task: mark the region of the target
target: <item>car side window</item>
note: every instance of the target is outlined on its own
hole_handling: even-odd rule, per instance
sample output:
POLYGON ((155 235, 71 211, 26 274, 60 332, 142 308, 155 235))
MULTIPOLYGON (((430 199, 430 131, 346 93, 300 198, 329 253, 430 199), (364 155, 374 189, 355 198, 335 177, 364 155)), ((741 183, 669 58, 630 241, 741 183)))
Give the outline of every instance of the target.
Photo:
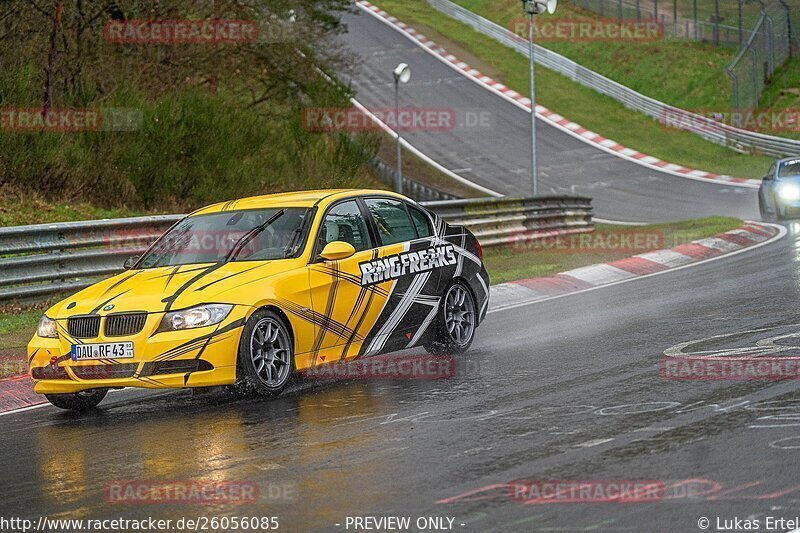
POLYGON ((367 199, 365 201, 377 227, 381 242, 383 246, 409 241, 413 240, 417 238, 417 233, 404 203, 399 201, 383 198, 367 199))
POLYGON ((768 180, 770 180, 774 179, 775 175, 776 165, 773 163, 770 168, 766 176, 764 177, 768 180))
POLYGON ((369 249, 372 245, 366 223, 356 201, 352 200, 336 205, 327 213, 318 233, 318 252, 322 251, 326 244, 336 241, 342 241, 351 244, 357 252, 369 249))
POLYGON ((408 204, 408 210, 411 216, 419 238, 429 237, 433 235, 433 233, 430 220, 428 216, 420 210, 408 204))

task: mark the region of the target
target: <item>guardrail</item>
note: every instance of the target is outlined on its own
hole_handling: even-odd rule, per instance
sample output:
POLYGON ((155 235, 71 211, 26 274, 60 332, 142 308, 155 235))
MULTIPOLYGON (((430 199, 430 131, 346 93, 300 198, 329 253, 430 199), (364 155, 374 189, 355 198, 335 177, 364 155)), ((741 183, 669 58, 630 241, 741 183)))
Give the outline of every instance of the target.
MULTIPOLYGON (((668 126, 691 132, 705 139, 743 153, 757 153, 777 157, 800 154, 800 140, 778 137, 737 128, 698 114, 669 105, 637 92, 546 48, 535 45, 536 62, 567 77, 573 81, 614 99, 630 109, 645 114, 668 126)), ((528 43, 510 30, 448 0, 426 0, 432 7, 453 18, 468 25, 477 31, 524 55, 528 56, 528 43)))
MULTIPOLYGON (((0 301, 42 299, 56 294, 75 291, 93 284, 100 279, 123 271, 123 263, 128 256, 140 254, 160 235, 184 215, 158 216, 36 225, 0 228, 0 301)), ((577 196, 548 196, 522 199, 503 198, 441 201, 422 203, 451 223, 467 225, 485 247, 511 243, 522 234, 526 240, 548 236, 591 231, 593 227, 591 199, 577 196)))

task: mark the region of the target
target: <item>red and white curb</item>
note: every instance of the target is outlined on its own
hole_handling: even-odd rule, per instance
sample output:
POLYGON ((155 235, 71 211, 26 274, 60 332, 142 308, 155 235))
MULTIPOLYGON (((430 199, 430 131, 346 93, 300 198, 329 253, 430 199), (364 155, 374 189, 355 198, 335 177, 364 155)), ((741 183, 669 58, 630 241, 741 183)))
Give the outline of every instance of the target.
POLYGON ((712 237, 685 244, 669 249, 655 251, 608 263, 589 266, 546 277, 521 280, 492 286, 489 312, 493 313, 560 297, 673 271, 749 251, 780 239, 787 234, 787 229, 781 225, 747 222, 740 228, 712 237))
MULTIPOLYGON (((667 162, 629 148, 589 130, 542 106, 537 104, 536 109, 537 117, 558 129, 584 142, 604 151, 649 168, 685 178, 739 187, 758 188, 761 180, 733 177, 690 168, 667 162)), ((357 0, 356 4, 363 10, 399 31, 431 54, 477 83, 529 112, 531 107, 530 99, 475 69, 448 52, 443 48, 400 20, 378 7, 365 0, 357 0)))

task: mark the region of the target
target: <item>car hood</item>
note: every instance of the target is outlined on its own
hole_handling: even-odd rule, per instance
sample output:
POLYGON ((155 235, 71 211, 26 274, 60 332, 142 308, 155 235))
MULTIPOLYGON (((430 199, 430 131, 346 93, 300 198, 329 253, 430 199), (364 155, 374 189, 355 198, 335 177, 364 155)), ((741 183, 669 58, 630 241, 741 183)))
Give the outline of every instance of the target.
POLYGON ((58 319, 76 315, 97 313, 102 314, 136 311, 159 312, 182 309, 205 303, 228 303, 250 305, 256 303, 251 292, 241 288, 296 267, 297 259, 288 259, 264 262, 240 262, 186 265, 127 271, 97 283, 56 304, 46 314, 52 318, 58 319))

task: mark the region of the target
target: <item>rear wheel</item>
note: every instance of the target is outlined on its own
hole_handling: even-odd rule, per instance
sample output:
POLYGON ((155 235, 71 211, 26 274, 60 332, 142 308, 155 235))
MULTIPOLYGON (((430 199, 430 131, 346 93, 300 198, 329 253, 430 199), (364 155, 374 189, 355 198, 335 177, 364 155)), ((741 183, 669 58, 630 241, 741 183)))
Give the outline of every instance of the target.
POLYGON ((284 390, 289 381, 294 369, 294 360, 293 347, 288 328, 281 317, 272 311, 260 310, 252 315, 245 326, 240 341, 238 360, 238 370, 239 380, 237 384, 240 390, 251 392, 266 396, 278 395, 284 390))
POLYGON ((433 337, 429 343, 425 345, 425 349, 431 354, 459 354, 465 352, 473 342, 477 321, 476 304, 471 292, 464 282, 457 280, 448 287, 439 310, 436 326, 433 337))
POLYGON ((108 391, 107 389, 92 389, 75 393, 65 394, 46 394, 45 396, 50 403, 56 407, 67 410, 84 411, 96 407, 105 397, 108 391))

